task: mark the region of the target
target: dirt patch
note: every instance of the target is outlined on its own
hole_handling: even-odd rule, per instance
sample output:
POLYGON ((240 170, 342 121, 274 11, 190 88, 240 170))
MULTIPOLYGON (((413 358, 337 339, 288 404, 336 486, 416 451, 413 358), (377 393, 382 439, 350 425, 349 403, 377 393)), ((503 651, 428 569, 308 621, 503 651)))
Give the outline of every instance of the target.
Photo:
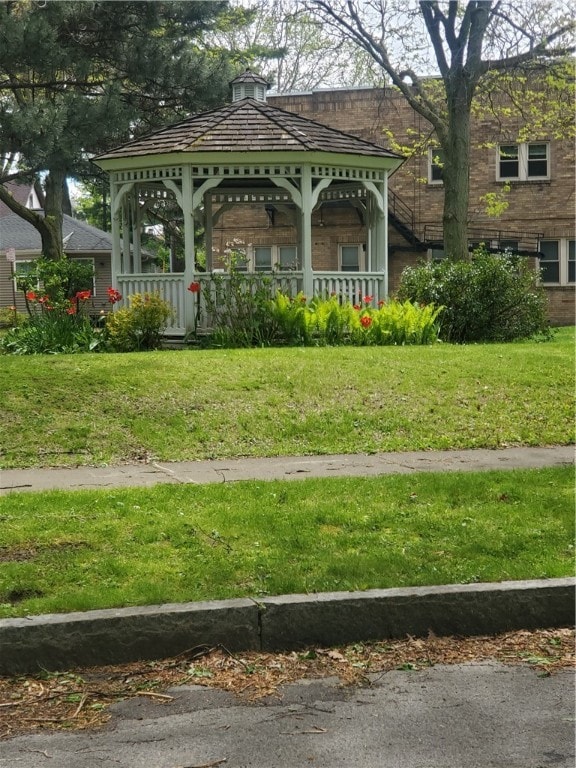
POLYGON ((24 562, 32 560, 47 552, 53 552, 66 551, 85 548, 89 546, 86 542, 58 542, 44 545, 42 544, 32 544, 19 547, 4 546, 0 546, 0 562, 24 562))
POLYGON ((198 647, 171 659, 97 668, 83 668, 63 673, 45 673, 33 676, 0 677, 0 740, 21 734, 46 730, 74 730, 100 727, 110 719, 109 705, 115 701, 136 696, 148 696, 158 701, 169 702, 173 697, 161 692, 174 686, 196 684, 220 688, 234 693, 245 700, 253 701, 277 694, 282 684, 308 678, 339 677, 343 685, 370 685, 368 674, 398 669, 410 671, 436 665, 494 660, 508 664, 527 664, 539 675, 548 676, 560 669, 575 666, 575 632, 570 629, 549 630, 512 632, 500 635, 469 638, 443 637, 413 638, 369 644, 361 643, 332 649, 312 648, 300 653, 273 654, 252 652, 233 654, 223 647, 198 647))

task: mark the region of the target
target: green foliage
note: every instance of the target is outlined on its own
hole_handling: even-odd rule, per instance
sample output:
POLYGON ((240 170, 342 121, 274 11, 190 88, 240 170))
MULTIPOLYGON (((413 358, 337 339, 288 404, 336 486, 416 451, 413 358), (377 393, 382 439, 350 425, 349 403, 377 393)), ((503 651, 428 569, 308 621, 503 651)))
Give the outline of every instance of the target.
POLYGON ((128 298, 130 306, 109 314, 106 319, 106 328, 109 344, 114 351, 125 352, 156 349, 161 346, 162 336, 168 322, 173 315, 173 310, 170 304, 156 294, 145 293, 132 295, 128 298))
POLYGON ((75 298, 78 292, 91 290, 93 285, 94 269, 92 265, 83 261, 66 258, 53 260, 40 257, 34 261, 31 269, 26 272, 16 273, 16 280, 17 288, 25 293, 33 291, 40 285, 44 294, 48 299, 52 308, 67 308, 69 301, 75 298))
POLYGON ((270 301, 274 290, 271 277, 262 275, 248 275, 235 268, 237 256, 233 255, 230 272, 226 275, 214 275, 204 292, 204 302, 212 332, 210 336, 210 345, 220 347, 238 347, 269 346, 277 340, 278 334, 270 309, 270 301))
POLYGON ((445 307, 441 320, 440 339, 456 343, 491 341, 508 341, 531 338, 539 334, 550 335, 546 309, 546 295, 538 284, 538 272, 531 267, 525 258, 506 254, 491 255, 480 249, 475 251, 470 262, 446 260, 437 263, 427 262, 417 267, 404 269, 398 293, 399 300, 440 304, 445 307))
POLYGON ((54 261, 41 257, 34 262, 31 271, 16 273, 17 288, 24 292, 28 314, 27 318, 10 329, 1 341, 0 348, 3 353, 21 355, 90 352, 104 347, 104 337, 101 329, 95 328, 87 314, 87 303, 90 298, 94 271, 92 265, 65 258, 54 261))
POLYGON ((17 327, 11 328, 0 342, 0 348, 4 353, 19 355, 73 353, 91 352, 104 348, 104 338, 101 330, 94 327, 88 318, 82 315, 70 314, 57 310, 34 314, 17 327))
POLYGON ((363 297, 361 304, 353 305, 348 302, 341 303, 335 295, 329 298, 314 297, 309 302, 301 292, 294 297, 280 291, 270 298, 272 286, 269 278, 249 276, 233 271, 230 279, 215 278, 207 301, 215 327, 210 339, 212 346, 233 347, 288 345, 319 346, 332 345, 359 345, 430 344, 438 339, 438 318, 443 308, 432 305, 420 306, 409 302, 380 302, 378 309, 372 306, 372 296, 363 297))

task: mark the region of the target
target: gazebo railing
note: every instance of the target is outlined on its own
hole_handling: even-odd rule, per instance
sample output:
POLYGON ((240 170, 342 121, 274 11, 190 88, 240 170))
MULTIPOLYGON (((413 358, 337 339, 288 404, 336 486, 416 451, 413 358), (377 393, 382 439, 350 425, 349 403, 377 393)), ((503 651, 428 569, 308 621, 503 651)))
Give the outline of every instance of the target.
MULTIPOLYGON (((116 276, 116 285, 123 297, 118 307, 127 306, 129 296, 136 293, 157 293, 173 306, 174 316, 166 330, 166 336, 182 336, 186 334, 185 306, 189 311, 189 321, 193 318, 193 327, 199 333, 205 332, 214 326, 219 305, 226 301, 235 289, 255 292, 259 288, 265 290, 272 298, 278 290, 293 297, 302 291, 303 277, 301 272, 291 272, 248 273, 234 280, 229 273, 215 274, 203 273, 195 275, 195 280, 199 285, 199 291, 191 292, 185 284, 183 273, 147 273, 116 276)), ((333 272, 313 272, 313 295, 325 298, 336 296, 343 302, 348 301, 353 304, 362 303, 365 298, 371 297, 371 302, 375 307, 379 301, 385 299, 385 276, 381 273, 359 272, 355 273, 333 272)))
POLYGON ((336 295, 343 302, 347 301, 353 304, 362 303, 364 298, 371 297, 371 302, 375 307, 379 301, 386 299, 386 282, 384 273, 354 272, 314 272, 313 289, 314 296, 325 298, 336 295))
POLYGON ((175 316, 168 322, 167 333, 171 335, 184 335, 186 331, 184 316, 184 306, 187 299, 184 282, 184 275, 180 273, 142 273, 140 274, 118 275, 116 279, 116 285, 123 298, 117 306, 121 308, 128 305, 128 296, 138 293, 157 293, 173 307, 175 316))

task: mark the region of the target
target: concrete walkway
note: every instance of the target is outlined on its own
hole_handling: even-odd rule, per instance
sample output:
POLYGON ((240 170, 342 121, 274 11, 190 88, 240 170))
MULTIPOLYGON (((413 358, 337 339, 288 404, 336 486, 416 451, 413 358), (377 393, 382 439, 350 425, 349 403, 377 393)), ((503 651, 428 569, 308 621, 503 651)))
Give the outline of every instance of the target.
POLYGON ((71 490, 122 487, 150 487, 160 483, 183 484, 223 483, 244 480, 293 480, 318 477, 371 476, 420 472, 475 471, 574 465, 575 446, 553 446, 549 447, 518 447, 494 450, 487 449, 443 451, 395 452, 366 455, 342 455, 260 458, 224 459, 205 461, 171 462, 157 462, 99 467, 24 469, 9 469, 0 471, 0 495, 18 491, 42 491, 56 489, 67 489, 71 490))

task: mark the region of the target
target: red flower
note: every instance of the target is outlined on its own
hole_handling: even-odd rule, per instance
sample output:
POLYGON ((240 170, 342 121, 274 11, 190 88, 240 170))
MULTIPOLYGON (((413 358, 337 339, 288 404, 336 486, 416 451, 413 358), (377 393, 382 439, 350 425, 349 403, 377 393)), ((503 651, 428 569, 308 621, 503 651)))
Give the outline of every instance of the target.
POLYGON ((25 295, 27 300, 29 301, 33 301, 37 300, 37 296, 35 292, 33 291, 28 291, 25 295))
POLYGON ((38 302, 43 305, 47 305, 46 306, 48 309, 47 303, 49 300, 48 296, 45 295, 38 298, 38 302))
POLYGON ((122 294, 115 289, 111 287, 107 289, 108 301, 112 304, 119 302, 122 298, 122 294))
POLYGON ((384 299, 382 299, 378 301, 378 307, 380 307, 380 308, 386 304, 384 303, 386 303, 384 299))
POLYGON ((75 305, 71 305, 66 309, 66 313, 70 315, 75 315, 77 310, 75 305))
POLYGON ((372 323, 372 318, 368 315, 363 315, 360 319, 361 325, 365 328, 369 328, 372 323))
POLYGON ((189 291, 192 293, 199 293, 201 289, 201 283, 197 281, 193 281, 195 282, 191 282, 187 289, 189 291))
POLYGON ((363 301, 365 304, 369 304, 372 302, 373 298, 373 296, 371 295, 367 295, 363 297, 363 301))
POLYGON ((353 310, 354 309, 358 311, 362 308, 361 307, 359 304, 354 304, 353 306, 353 310))
POLYGON ((86 290, 84 291, 78 291, 75 296, 75 298, 81 301, 85 301, 91 298, 91 290, 86 290))

